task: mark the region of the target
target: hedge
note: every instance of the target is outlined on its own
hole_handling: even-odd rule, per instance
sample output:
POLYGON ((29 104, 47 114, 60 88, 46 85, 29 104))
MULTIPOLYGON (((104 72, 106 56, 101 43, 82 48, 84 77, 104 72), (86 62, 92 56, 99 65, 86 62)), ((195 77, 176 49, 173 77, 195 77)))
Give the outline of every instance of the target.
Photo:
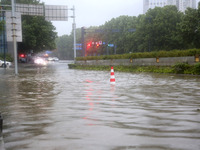
POLYGON ((133 53, 125 54, 109 55, 95 56, 79 57, 76 58, 77 61, 86 60, 99 60, 116 59, 125 59, 142 58, 152 58, 169 57, 178 57, 191 56, 200 55, 200 49, 190 49, 188 50, 180 50, 164 51, 159 51, 147 52, 133 53))
MULTIPOLYGON (((13 59, 10 54, 6 54, 6 61, 14 62, 13 61, 13 59)), ((4 54, 2 53, 0 53, 0 60, 4 60, 4 54)))

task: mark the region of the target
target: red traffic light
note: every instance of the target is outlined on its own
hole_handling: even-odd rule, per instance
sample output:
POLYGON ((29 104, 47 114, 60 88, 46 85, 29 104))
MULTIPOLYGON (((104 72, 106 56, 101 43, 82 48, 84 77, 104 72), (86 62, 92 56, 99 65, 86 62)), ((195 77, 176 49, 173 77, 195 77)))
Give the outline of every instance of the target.
POLYGON ((91 48, 91 43, 87 43, 87 49, 91 48))

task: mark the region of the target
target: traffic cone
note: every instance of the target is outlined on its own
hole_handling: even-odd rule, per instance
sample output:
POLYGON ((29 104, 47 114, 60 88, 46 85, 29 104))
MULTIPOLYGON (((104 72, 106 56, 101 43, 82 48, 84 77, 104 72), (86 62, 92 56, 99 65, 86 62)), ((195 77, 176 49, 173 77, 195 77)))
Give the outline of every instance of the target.
POLYGON ((113 65, 111 68, 111 73, 110 82, 111 84, 115 84, 115 80, 114 71, 113 65))

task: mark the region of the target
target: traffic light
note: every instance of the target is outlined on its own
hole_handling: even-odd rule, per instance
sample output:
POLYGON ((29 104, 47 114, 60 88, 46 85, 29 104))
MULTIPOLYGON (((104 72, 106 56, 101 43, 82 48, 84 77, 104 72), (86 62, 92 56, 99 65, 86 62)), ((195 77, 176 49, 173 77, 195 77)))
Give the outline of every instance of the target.
POLYGON ((91 47, 91 43, 89 43, 88 42, 87 47, 91 47))
POLYGON ((86 32, 85 29, 86 31, 85 27, 81 27, 81 31, 82 37, 86 32))
POLYGON ((91 46, 91 43, 87 43, 87 48, 88 50, 91 46))

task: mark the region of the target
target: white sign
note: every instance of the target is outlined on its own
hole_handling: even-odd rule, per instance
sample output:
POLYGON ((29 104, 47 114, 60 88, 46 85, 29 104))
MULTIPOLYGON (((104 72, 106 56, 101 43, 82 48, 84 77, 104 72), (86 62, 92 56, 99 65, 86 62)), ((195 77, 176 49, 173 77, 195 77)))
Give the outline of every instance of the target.
POLYGON ((30 15, 39 16, 43 16, 44 12, 44 5, 38 5, 24 4, 20 4, 16 3, 16 8, 15 6, 16 12, 19 12, 24 15, 30 15))
POLYGON ((17 43, 18 42, 22 42, 22 34, 21 19, 21 13, 15 13, 15 18, 12 19, 12 13, 7 11, 6 12, 6 29, 7 37, 7 41, 12 42, 13 40, 13 36, 17 37, 16 38, 17 43), (13 35, 13 23, 15 26, 15 35, 13 35))
POLYGON ((53 21, 67 21, 68 19, 68 8, 67 6, 53 5, 45 5, 45 13, 44 15, 46 20, 53 21))
POLYGON ((45 19, 49 21, 67 21, 68 19, 68 7, 64 5, 43 5, 23 4, 19 4, 17 3, 15 8, 16 10, 16 12, 20 12, 23 15, 28 15, 41 16, 45 16, 45 19))

